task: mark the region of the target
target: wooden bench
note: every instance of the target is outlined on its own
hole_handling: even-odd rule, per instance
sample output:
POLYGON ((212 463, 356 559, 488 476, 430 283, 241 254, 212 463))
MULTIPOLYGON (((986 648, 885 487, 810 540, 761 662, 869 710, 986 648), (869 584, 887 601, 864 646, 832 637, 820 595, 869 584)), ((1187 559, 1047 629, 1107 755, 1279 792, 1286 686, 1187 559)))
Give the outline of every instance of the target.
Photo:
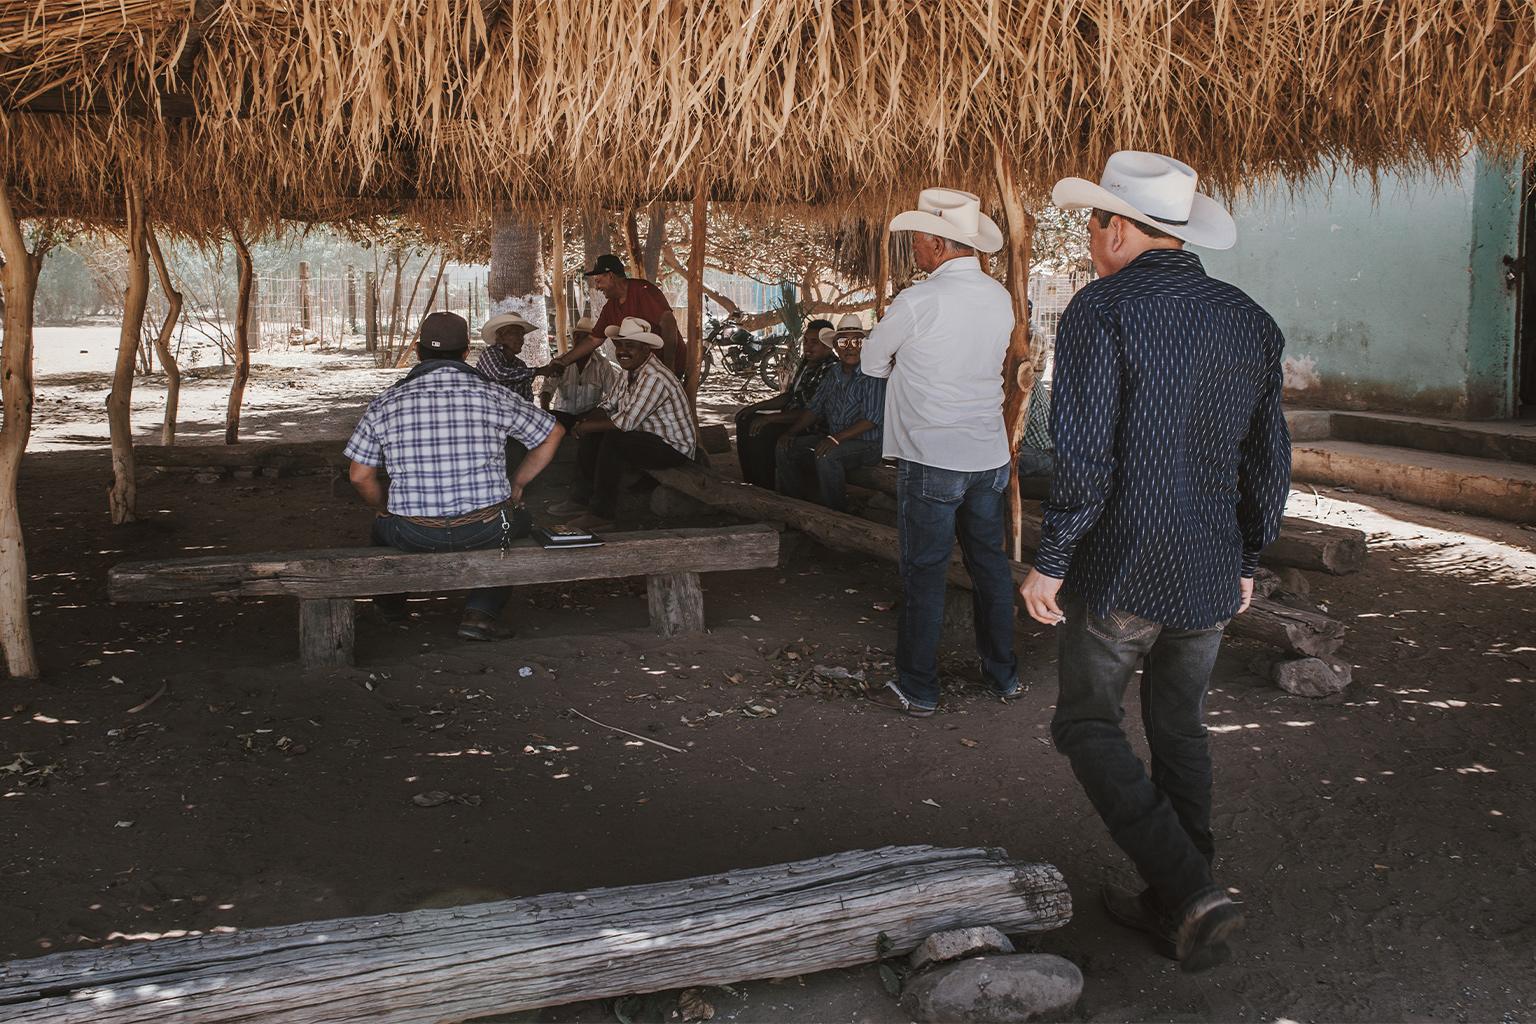
POLYGON ((203 598, 291 596, 300 599, 300 654, 305 668, 353 664, 355 598, 388 594, 434 592, 646 575, 651 623, 664 636, 703 631, 704 617, 699 573, 773 567, 778 561, 779 535, 770 525, 754 524, 714 529, 680 529, 613 534, 599 547, 546 551, 529 540, 515 541, 510 549, 424 554, 374 547, 229 555, 120 564, 109 572, 109 596, 115 602, 170 602, 203 598))

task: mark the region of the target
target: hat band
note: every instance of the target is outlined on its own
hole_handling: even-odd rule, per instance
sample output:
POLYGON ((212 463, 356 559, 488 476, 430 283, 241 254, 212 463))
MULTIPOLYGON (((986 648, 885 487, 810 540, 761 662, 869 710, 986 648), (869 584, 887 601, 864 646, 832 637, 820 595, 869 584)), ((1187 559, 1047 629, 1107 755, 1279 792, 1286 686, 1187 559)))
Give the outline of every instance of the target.
POLYGON ((1156 216, 1149 213, 1145 215, 1151 219, 1163 224, 1171 226, 1187 226, 1190 222, 1188 217, 1182 220, 1169 219, 1156 216))

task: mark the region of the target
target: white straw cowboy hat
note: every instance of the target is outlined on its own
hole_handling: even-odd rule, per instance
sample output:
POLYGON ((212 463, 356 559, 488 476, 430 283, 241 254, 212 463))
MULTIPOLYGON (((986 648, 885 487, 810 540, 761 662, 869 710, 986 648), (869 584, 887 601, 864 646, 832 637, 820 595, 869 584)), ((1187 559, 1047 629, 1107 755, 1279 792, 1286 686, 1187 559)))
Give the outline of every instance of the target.
POLYGON ((613 340, 624 340, 640 342, 654 349, 664 348, 664 342, 661 337, 651 332, 649 323, 643 319, 635 317, 626 317, 619 326, 608 326, 605 331, 606 337, 613 340))
POLYGON ((1003 246, 1004 240, 1001 230, 993 220, 982 212, 979 197, 971 193, 947 188, 926 188, 920 193, 917 210, 900 213, 890 223, 890 230, 923 232, 962 243, 985 253, 995 252, 1003 246))
POLYGON ((1074 176, 1057 181, 1052 193, 1053 204, 1064 209, 1096 208, 1141 222, 1189 243, 1212 249, 1230 249, 1236 242, 1236 226, 1231 216, 1218 202, 1196 191, 1198 176, 1191 167, 1173 158, 1149 152, 1119 151, 1109 157, 1098 184, 1074 176))
POLYGON ((834 337, 850 333, 857 333, 862 336, 868 333, 863 325, 862 318, 856 313, 843 314, 838 321, 834 337))
POLYGON ((505 326, 521 326, 526 334, 533 333, 540 329, 517 313, 504 313, 493 316, 484 323, 480 330, 480 336, 486 344, 494 343, 498 330, 505 326))
POLYGON ((583 316, 578 320, 574 326, 574 333, 591 333, 595 325, 594 319, 589 316, 583 316))

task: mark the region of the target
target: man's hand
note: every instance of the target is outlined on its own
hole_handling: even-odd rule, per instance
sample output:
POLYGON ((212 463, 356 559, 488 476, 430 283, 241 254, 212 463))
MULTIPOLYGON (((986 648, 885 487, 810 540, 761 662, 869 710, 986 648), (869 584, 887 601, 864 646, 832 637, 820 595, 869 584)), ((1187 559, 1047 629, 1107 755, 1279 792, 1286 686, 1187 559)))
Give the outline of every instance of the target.
POLYGON ((1032 568, 1020 590, 1020 594, 1031 617, 1042 624, 1049 625, 1057 625, 1066 619, 1055 599, 1064 581, 1044 575, 1032 568))
POLYGON ((816 446, 815 453, 817 457, 827 457, 841 445, 834 435, 831 435, 816 446))
POLYGON ((748 432, 749 437, 754 437, 758 436, 768 421, 763 415, 753 416, 748 432))
POLYGON ((1245 577, 1240 579, 1241 604, 1236 614, 1240 614, 1248 610, 1252 602, 1254 587, 1254 579, 1251 577, 1245 577))
POLYGON ((514 481, 510 486, 509 502, 514 505, 522 505, 524 497, 524 486, 514 481))
POLYGON ((798 435, 787 432, 779 438, 776 444, 776 448, 786 450, 789 448, 792 441, 798 435))

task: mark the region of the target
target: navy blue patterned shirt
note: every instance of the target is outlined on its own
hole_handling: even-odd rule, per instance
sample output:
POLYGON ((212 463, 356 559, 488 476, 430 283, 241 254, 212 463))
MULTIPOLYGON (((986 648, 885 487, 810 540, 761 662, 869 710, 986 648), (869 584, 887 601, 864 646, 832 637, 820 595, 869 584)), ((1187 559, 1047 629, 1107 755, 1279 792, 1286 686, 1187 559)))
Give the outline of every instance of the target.
POLYGON ((831 369, 827 370, 808 408, 824 420, 829 434, 839 433, 862 420, 869 420, 874 426, 851 440, 879 442, 882 438, 887 380, 864 374, 857 365, 849 372, 835 360, 831 360, 831 369))
POLYGON ((1062 579, 1100 617, 1118 608, 1175 628, 1208 628, 1232 616, 1240 604, 1239 577, 1253 576, 1261 550, 1277 536, 1289 487, 1290 440, 1281 405, 1283 337, 1273 318, 1237 288, 1207 276, 1197 255, 1183 250, 1154 249, 1144 253, 1118 272, 1084 287, 1068 306, 1058 327, 1050 425, 1057 462, 1034 567, 1043 574, 1062 579))

